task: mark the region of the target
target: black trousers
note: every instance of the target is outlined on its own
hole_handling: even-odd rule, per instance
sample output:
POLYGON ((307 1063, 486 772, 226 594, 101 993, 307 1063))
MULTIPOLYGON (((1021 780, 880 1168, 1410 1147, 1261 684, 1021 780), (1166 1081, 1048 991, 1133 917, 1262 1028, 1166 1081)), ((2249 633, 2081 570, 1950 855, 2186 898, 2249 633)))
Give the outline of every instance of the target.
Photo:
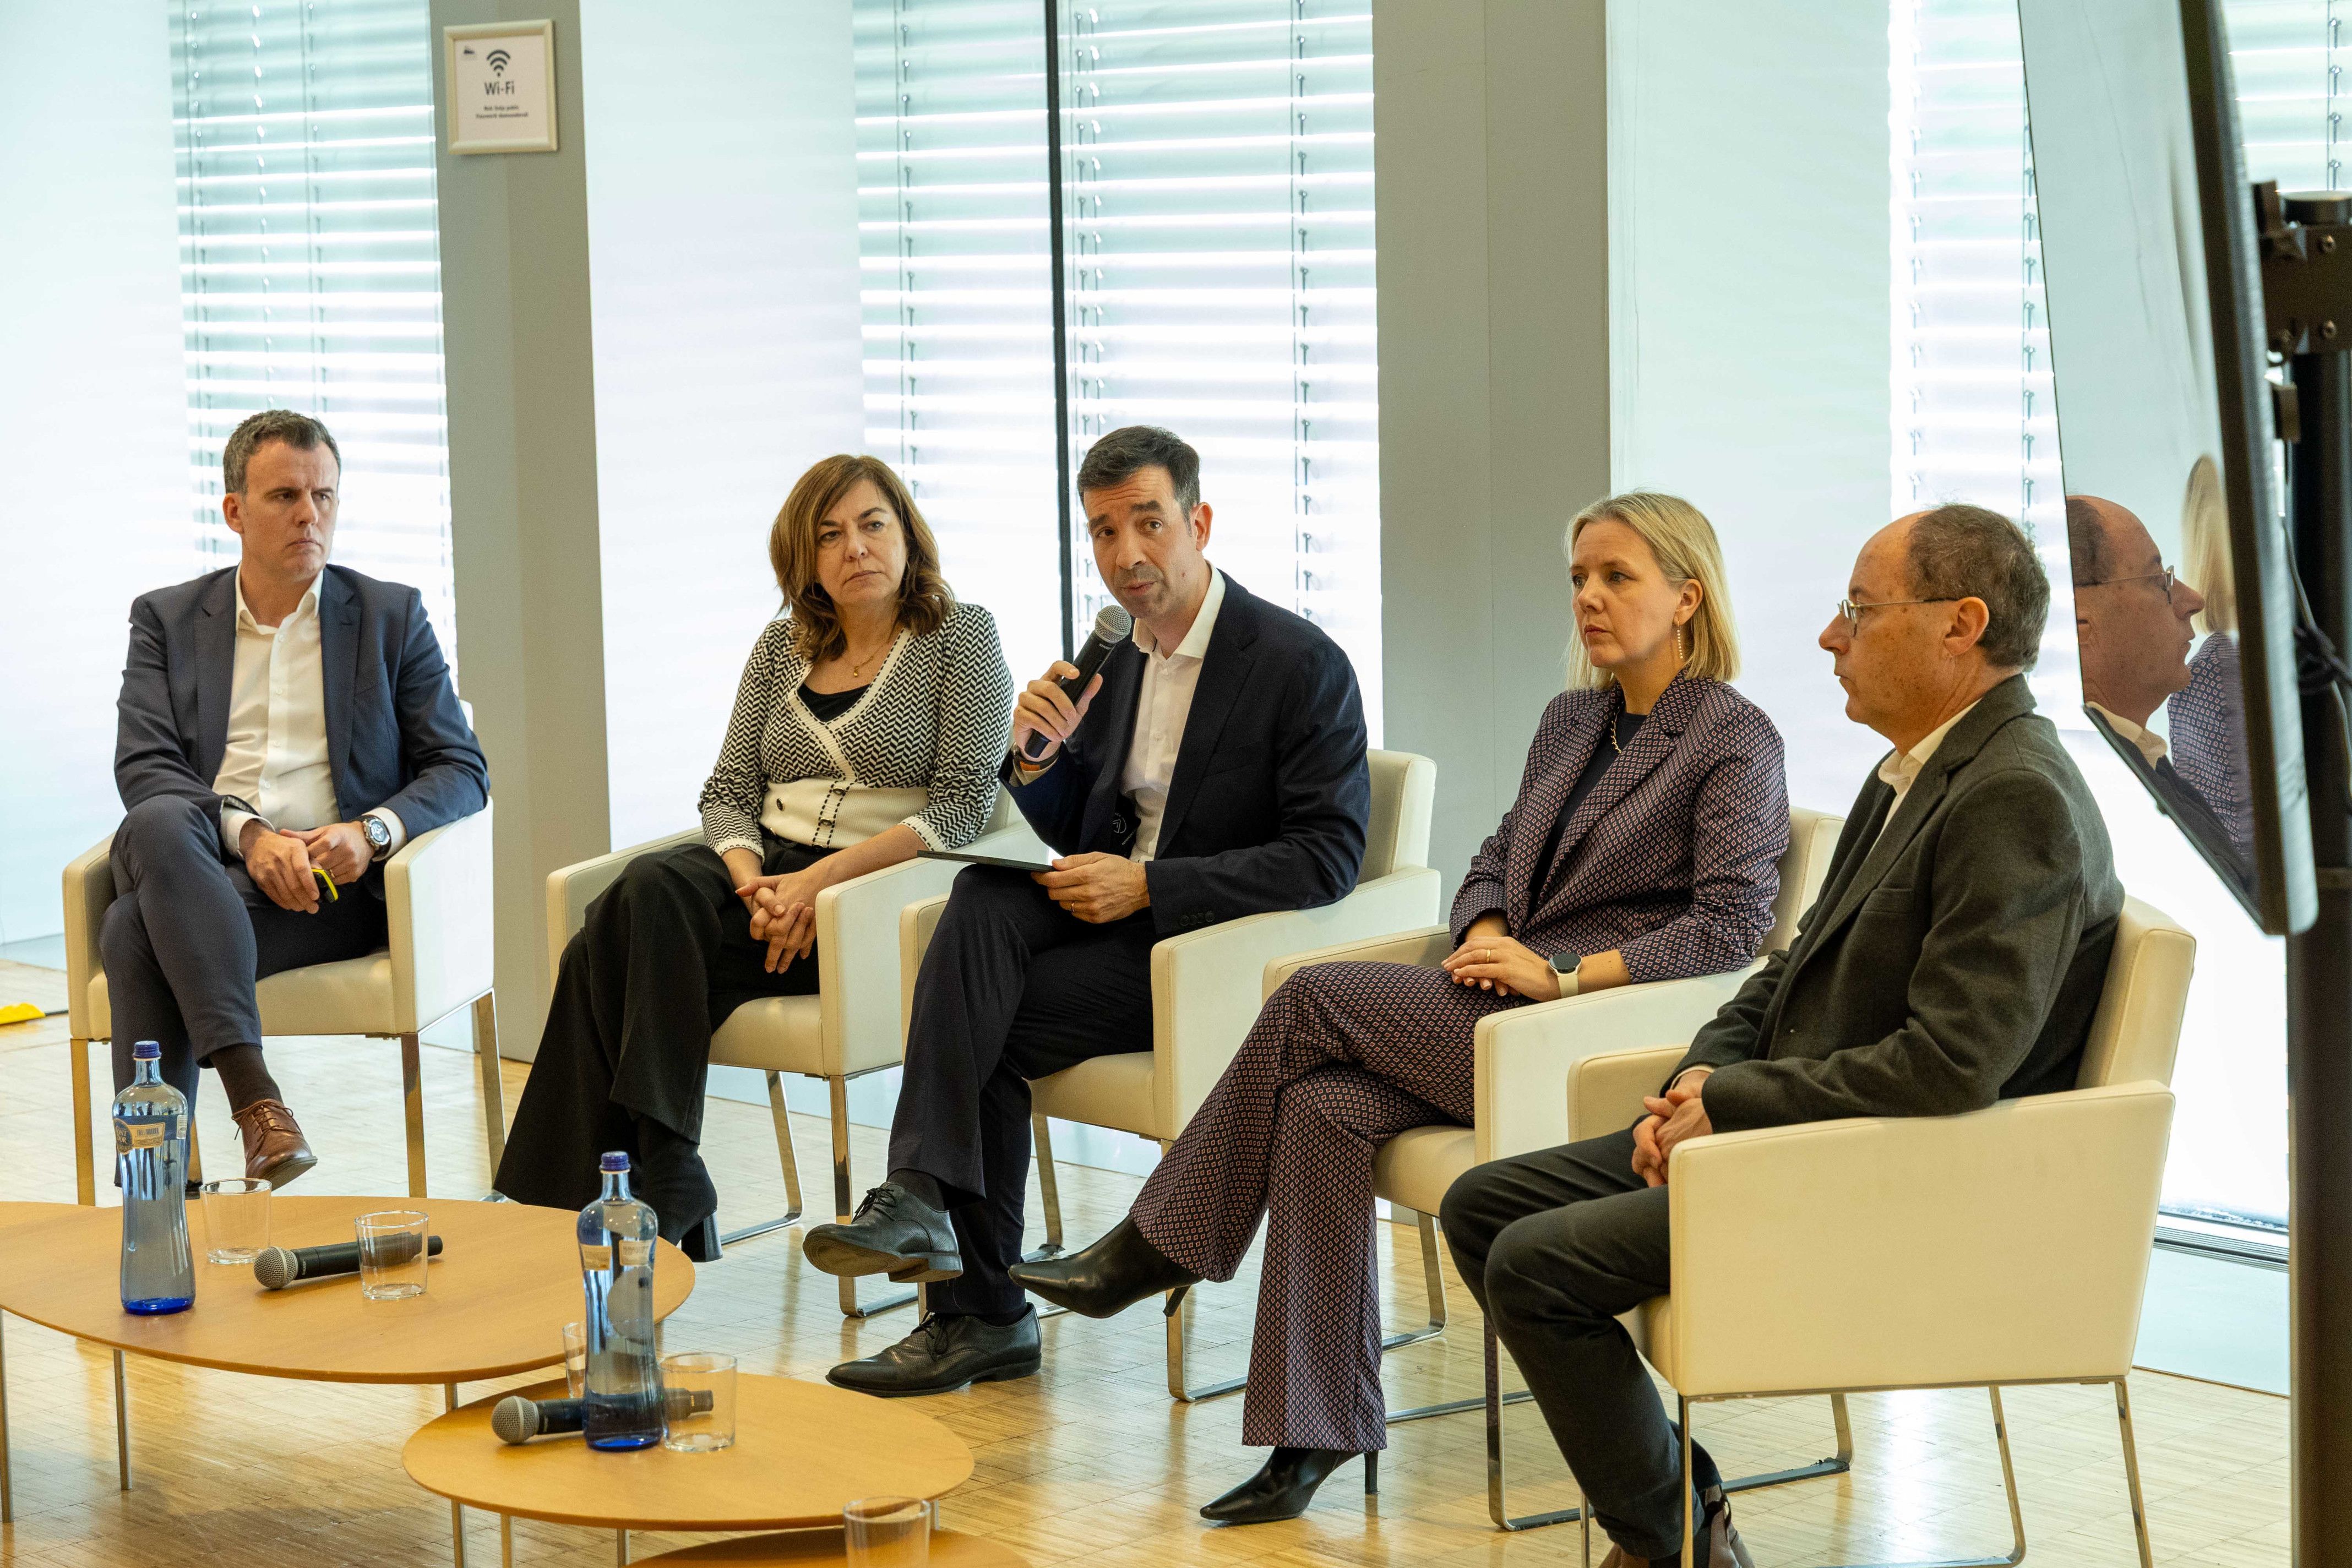
POLYGON ((112 1062, 118 1090, 132 1079, 131 1047, 144 1038, 159 1042, 161 1075, 194 1103, 200 1065, 222 1047, 262 1042, 255 988, 259 980, 286 970, 366 955, 386 944, 386 919, 378 868, 312 913, 281 909, 254 884, 242 864, 226 859, 217 816, 196 799, 165 795, 146 800, 128 811, 111 843, 110 864, 117 896, 105 914, 100 940, 112 1022, 112 1062))
MULTIPOLYGON (((1655 1560, 1678 1557, 1684 1534, 1680 1436, 1618 1315, 1666 1290, 1671 1278, 1667 1188, 1648 1188, 1630 1168, 1634 1139, 1631 1130, 1474 1168, 1456 1182, 1444 1199, 1440 1220, 1460 1272, 1526 1379, 1567 1462, 1607 1534, 1630 1555, 1655 1560)), ((1698 1492, 1720 1483, 1714 1462, 1695 1444, 1693 1466, 1698 1492)), ((1707 1562, 1703 1535, 1696 1561, 1707 1562)))
MULTIPOLYGON (((673 1238, 700 1214, 669 1213, 708 1183, 698 1155, 711 1035, 736 1007, 756 997, 814 994, 819 983, 814 952, 775 974, 763 969, 766 943, 751 936, 750 918, 722 858, 698 842, 640 856, 591 905, 562 956, 539 1049, 514 1118, 496 1181, 497 1190, 518 1202, 572 1209, 585 1207, 600 1192, 599 1156, 611 1150, 632 1155, 634 1190, 661 1215, 663 1234, 673 1238)), ((823 851, 769 837, 763 855, 763 875, 798 870, 824 857, 823 851)))
POLYGON ((904 1073, 888 1148, 890 1168, 919 1170, 940 1183, 951 1205, 964 1273, 929 1289, 935 1311, 1003 1316, 1022 1310, 1026 1297, 1007 1272, 1021 1258, 1025 1191, 1032 1150, 1029 1081, 1097 1056, 1152 1049, 1150 952, 1155 935, 1149 911, 1107 924, 1089 924, 1065 912, 1023 871, 973 866, 960 873, 920 969, 908 1030, 904 1073))

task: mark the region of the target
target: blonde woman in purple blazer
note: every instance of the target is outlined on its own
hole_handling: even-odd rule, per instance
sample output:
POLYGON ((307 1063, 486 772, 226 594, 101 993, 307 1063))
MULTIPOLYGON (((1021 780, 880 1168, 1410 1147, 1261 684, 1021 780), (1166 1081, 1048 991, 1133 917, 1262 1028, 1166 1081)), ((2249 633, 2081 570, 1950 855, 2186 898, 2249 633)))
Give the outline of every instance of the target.
POLYGON ((1487 1015, 1569 994, 1736 970, 1753 961, 1769 930, 1789 827, 1781 741, 1770 720, 1729 686, 1738 660, 1719 545, 1705 516, 1675 497, 1638 491, 1597 502, 1576 518, 1567 535, 1578 639, 1570 655, 1570 685, 1540 719, 1517 801, 1473 859, 1452 908, 1454 950, 1439 967, 1347 962, 1304 968, 1270 997, 1236 1058, 1116 1228, 1080 1253, 1012 1269, 1034 1294, 1089 1316, 1108 1316, 1177 1285, 1232 1278, 1265 1215, 1268 1233, 1242 1441, 1275 1449, 1258 1474, 1200 1510, 1210 1520, 1238 1524, 1297 1517, 1331 1470, 1360 1453, 1370 1467, 1386 1442, 1372 1198, 1373 1157, 1382 1142, 1415 1126, 1472 1121, 1475 1028, 1487 1015))

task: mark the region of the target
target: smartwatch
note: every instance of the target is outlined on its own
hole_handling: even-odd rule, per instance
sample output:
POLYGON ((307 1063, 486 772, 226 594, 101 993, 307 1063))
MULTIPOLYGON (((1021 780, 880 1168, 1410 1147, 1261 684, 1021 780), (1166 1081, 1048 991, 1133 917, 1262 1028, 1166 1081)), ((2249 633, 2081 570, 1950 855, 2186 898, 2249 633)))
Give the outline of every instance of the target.
POLYGON ((1549 961, 1558 979, 1559 997, 1565 998, 1579 994, 1579 974, 1582 955, 1572 952, 1554 953, 1549 961))
POLYGON ((392 837, 389 826, 381 817, 373 813, 362 815, 358 821, 371 847, 371 860, 382 860, 390 848, 392 837))

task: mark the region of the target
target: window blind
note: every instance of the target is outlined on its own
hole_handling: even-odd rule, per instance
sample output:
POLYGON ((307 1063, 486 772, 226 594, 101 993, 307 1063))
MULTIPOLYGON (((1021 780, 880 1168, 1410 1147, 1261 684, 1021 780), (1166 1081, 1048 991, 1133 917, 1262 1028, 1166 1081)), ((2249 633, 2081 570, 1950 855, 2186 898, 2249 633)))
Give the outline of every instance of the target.
POLYGON ((221 450, 230 431, 250 412, 280 405, 316 415, 334 432, 344 462, 334 559, 358 570, 419 587, 446 655, 455 662, 454 576, 450 551, 428 16, 425 0, 250 0, 236 5, 179 0, 172 13, 192 506, 199 549, 218 564, 235 559, 238 544, 221 519, 221 450))
MULTIPOLYGON (((1380 617, 1370 13, 1366 0, 1076 0, 1065 6, 1062 70, 1073 452, 1119 425, 1148 422, 1173 427, 1202 453, 1203 497, 1215 508, 1213 557, 1253 590, 1319 623, 1350 653, 1371 715, 1379 714, 1380 617)), ((1081 625, 1107 597, 1091 573, 1077 574, 1081 625)))
MULTIPOLYGON (((957 590, 996 611, 1015 670, 1024 675, 1061 651, 1056 407, 1067 406, 1072 464, 1097 436, 1128 422, 1168 425, 1200 448, 1214 521, 1211 555, 1255 592, 1313 617, 1348 648, 1377 716, 1380 654, 1370 6, 1366 0, 1114 0, 1063 5, 1057 32, 1059 104, 1046 104, 1045 16, 1038 0, 856 0, 868 439, 908 477, 936 532, 957 590), (1048 110, 1060 116, 1066 383, 1055 388, 1048 110)), ((1071 588, 1081 628, 1106 599, 1078 522, 1071 588)))
POLYGON ((1017 680, 1031 679, 1062 652, 1043 9, 1036 0, 856 0, 856 28, 867 446, 905 478, 940 545, 946 574, 956 593, 992 612, 1017 680))

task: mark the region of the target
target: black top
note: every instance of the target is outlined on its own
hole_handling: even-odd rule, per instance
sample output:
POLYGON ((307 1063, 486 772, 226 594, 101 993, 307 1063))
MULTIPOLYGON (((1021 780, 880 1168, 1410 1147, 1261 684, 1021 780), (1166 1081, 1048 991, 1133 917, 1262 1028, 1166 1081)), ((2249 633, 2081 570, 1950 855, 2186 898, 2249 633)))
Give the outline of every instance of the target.
POLYGON ((1647 716, 1622 710, 1612 720, 1615 746, 1609 744, 1609 735, 1603 735, 1554 820, 1539 864, 1544 883, 1548 884, 1556 869, 1554 863, 1565 826, 1616 759, 1622 747, 1631 743, 1647 716))
POLYGON ((798 690, 802 700, 813 714, 822 722, 830 722, 849 710, 866 693, 869 688, 866 686, 838 692, 825 693, 815 692, 804 682, 798 690))

